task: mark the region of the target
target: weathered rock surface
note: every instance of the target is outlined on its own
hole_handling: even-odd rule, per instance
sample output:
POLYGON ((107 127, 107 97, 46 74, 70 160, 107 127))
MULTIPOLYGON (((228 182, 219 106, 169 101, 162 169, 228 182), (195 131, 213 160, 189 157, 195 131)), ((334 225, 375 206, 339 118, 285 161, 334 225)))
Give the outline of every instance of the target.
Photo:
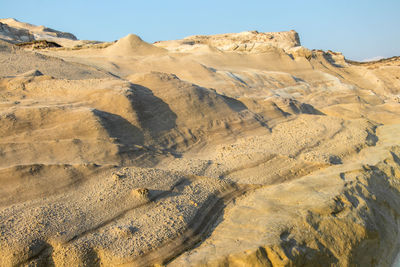
POLYGON ((211 35, 198 35, 187 37, 182 40, 170 41, 163 41, 155 43, 156 46, 162 47, 174 51, 185 51, 202 46, 208 46, 223 51, 247 52, 254 53, 259 53, 273 51, 277 48, 284 49, 288 49, 293 47, 300 46, 300 40, 297 32, 293 31, 281 32, 262 33, 255 31, 251 31, 238 33, 211 35))
POLYGON ((249 32, 208 36, 194 36, 179 40, 148 44, 135 35, 129 35, 113 43, 83 43, 69 35, 11 20, 0 20, 2 29, 8 29, 15 43, 49 32, 45 39, 58 38, 64 48, 19 46, 0 40, 0 266, 149 266, 159 264, 177 266, 391 266, 400 247, 400 144, 398 136, 400 129, 400 66, 398 58, 366 63, 349 62, 338 52, 312 50, 302 47, 296 32, 267 33, 249 32))
POLYGON ((31 24, 20 22, 17 20, 10 18, 6 19, 0 19, 0 39, 12 42, 12 43, 27 42, 38 40, 55 40, 59 38, 73 40, 77 40, 76 36, 70 33, 58 31, 42 26, 36 26, 31 24))

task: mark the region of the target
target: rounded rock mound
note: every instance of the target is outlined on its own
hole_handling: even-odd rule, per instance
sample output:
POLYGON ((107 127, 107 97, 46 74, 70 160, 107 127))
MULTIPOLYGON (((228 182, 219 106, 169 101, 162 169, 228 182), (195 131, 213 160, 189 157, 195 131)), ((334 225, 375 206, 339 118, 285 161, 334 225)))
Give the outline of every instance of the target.
POLYGON ((130 34, 118 40, 115 44, 110 46, 105 49, 106 54, 112 56, 130 56, 143 55, 160 54, 166 52, 166 50, 162 48, 157 47, 144 41, 138 36, 134 34, 130 34))

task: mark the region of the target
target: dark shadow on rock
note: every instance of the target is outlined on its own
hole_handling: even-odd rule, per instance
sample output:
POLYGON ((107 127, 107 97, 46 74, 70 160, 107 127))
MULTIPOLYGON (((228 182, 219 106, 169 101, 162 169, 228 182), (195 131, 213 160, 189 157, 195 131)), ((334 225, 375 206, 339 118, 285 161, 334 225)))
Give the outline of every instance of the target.
POLYGON ((289 105, 292 110, 295 114, 302 114, 321 115, 326 115, 320 111, 316 109, 311 105, 306 103, 302 103, 294 100, 290 100, 289 105))
POLYGON ((299 243, 293 238, 291 238, 291 233, 287 231, 283 231, 280 236, 281 242, 280 244, 285 255, 290 259, 294 266, 316 266, 323 261, 327 266, 332 266, 338 263, 337 259, 331 251, 317 240, 316 241, 318 248, 312 248, 303 243, 299 243))
POLYGON ((368 130, 367 131, 366 144, 369 146, 375 146, 376 144, 379 140, 378 136, 376 134, 376 127, 373 127, 372 132, 368 130))
POLYGON ((336 155, 330 155, 329 158, 329 163, 332 164, 337 165, 342 164, 342 159, 336 155))
POLYGON ((400 159, 394 152, 390 152, 392 156, 394 161, 395 161, 396 164, 400 165, 400 159))
POLYGON ((157 252, 149 253, 138 258, 135 263, 139 266, 144 265, 150 265, 152 259, 155 253, 164 255, 162 264, 167 264, 172 260, 187 251, 200 244, 213 232, 215 224, 218 218, 224 214, 224 201, 214 194, 211 194, 200 208, 198 209, 196 214, 192 220, 188 223, 187 230, 179 236, 160 247, 157 252))
POLYGON ((280 112, 284 117, 287 117, 291 115, 290 113, 286 112, 279 107, 276 103, 272 102, 272 104, 275 110, 280 112))
POLYGON ((329 62, 332 66, 339 68, 343 68, 343 66, 336 63, 336 61, 335 61, 330 53, 323 53, 323 56, 325 60, 329 62))
POLYGON ((138 144, 142 145, 144 142, 144 138, 143 134, 140 129, 133 125, 128 121, 122 117, 118 115, 99 110, 93 109, 93 114, 100 119, 101 125, 105 128, 109 135, 111 137, 116 139, 116 142, 124 146, 130 146, 134 144, 138 144))
POLYGON ((214 93, 220 98, 227 104, 229 108, 236 112, 239 112, 243 110, 247 110, 248 109, 246 105, 240 101, 234 98, 224 95, 218 93, 215 89, 211 88, 206 88, 195 85, 194 85, 196 89, 197 94, 200 100, 203 100, 206 94, 214 93))
POLYGON ((33 240, 32 241, 32 242, 28 247, 29 252, 30 256, 28 260, 25 263, 20 265, 29 266, 55 266, 55 264, 52 257, 53 249, 52 245, 51 245, 47 242, 43 240, 37 239, 33 240))
POLYGON ((227 96, 221 95, 220 95, 223 99, 226 104, 233 110, 237 112, 239 112, 243 110, 247 110, 248 109, 247 106, 240 101, 236 99, 227 96))
MULTIPOLYGON (((246 105, 242 102, 234 98, 233 98, 223 95, 218 94, 229 107, 231 109, 236 112, 240 112, 246 110, 250 111, 246 105)), ((267 128, 270 132, 271 130, 271 129, 264 118, 261 114, 254 114, 254 118, 261 126, 267 128)))
POLYGON ((398 234, 394 234, 397 228, 399 204, 399 189, 393 183, 396 178, 393 174, 393 170, 400 171, 399 166, 393 162, 385 160, 374 166, 368 165, 363 166, 365 182, 358 181, 354 187, 355 191, 352 195, 356 198, 360 199, 359 203, 368 208, 361 208, 361 215, 365 221, 363 225, 365 224, 367 236, 357 242, 352 252, 350 266, 380 266, 374 263, 377 255, 381 256, 378 251, 386 251, 385 257, 389 254, 387 250, 382 250, 382 244, 391 244, 398 241, 398 234), (371 253, 373 251, 377 252, 371 253))
POLYGON ((152 138, 158 138, 161 134, 176 128, 176 123, 177 115, 170 109, 169 105, 159 98, 154 95, 150 89, 140 85, 132 84, 131 89, 131 93, 127 96, 131 103, 132 107, 137 113, 140 125, 143 130, 148 132, 152 138))
POLYGON ((359 199, 350 192, 346 191, 345 190, 344 194, 346 198, 351 204, 354 208, 357 208, 360 204, 360 203, 359 199))
POLYGON ((86 251, 83 254, 83 266, 87 266, 98 267, 102 266, 99 255, 98 254, 95 249, 96 248, 91 247, 84 250, 86 251))
POLYGON ((304 82, 306 81, 298 77, 294 76, 291 77, 297 82, 304 82))
POLYGON ((149 197, 151 201, 159 201, 161 200, 170 198, 175 197, 180 195, 182 194, 171 190, 150 190, 149 193, 149 197))
POLYGON ((301 109, 302 113, 306 114, 321 115, 327 115, 322 112, 316 109, 311 105, 310 104, 302 103, 300 106, 300 111, 301 109))

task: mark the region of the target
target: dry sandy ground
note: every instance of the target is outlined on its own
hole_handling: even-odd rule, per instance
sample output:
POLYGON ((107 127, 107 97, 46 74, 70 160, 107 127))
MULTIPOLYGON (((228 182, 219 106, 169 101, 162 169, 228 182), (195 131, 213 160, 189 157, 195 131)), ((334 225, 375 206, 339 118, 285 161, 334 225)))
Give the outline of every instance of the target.
MULTIPOLYGON (((391 266, 400 248, 400 60, 396 58, 363 64, 347 62, 340 53, 309 50, 301 46, 297 32, 277 33, 250 32, 210 36, 192 36, 185 39, 148 44, 135 35, 129 35, 113 43, 101 44, 53 38, 65 47, 41 49, 21 48, 0 40, 0 266, 146 266, 159 264, 182 266, 391 266)), ((43 29, 29 27, 39 35, 43 29)), ((11 21, 10 27, 21 25, 11 21)))

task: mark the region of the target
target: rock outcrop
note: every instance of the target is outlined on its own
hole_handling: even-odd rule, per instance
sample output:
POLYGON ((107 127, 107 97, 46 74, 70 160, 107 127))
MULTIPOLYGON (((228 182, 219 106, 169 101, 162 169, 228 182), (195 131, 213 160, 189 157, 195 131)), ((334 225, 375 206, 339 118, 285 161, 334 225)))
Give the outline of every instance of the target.
POLYGON ((211 35, 198 35, 187 37, 181 40, 157 42, 155 45, 174 51, 188 50, 202 46, 208 46, 223 51, 232 51, 239 52, 258 53, 267 52, 275 49, 273 48, 287 49, 298 46, 300 46, 300 41, 298 33, 293 30, 292 31, 268 33, 261 33, 257 31, 250 31, 238 33, 211 35))
POLYGON ((152 266, 157 264, 181 266, 391 266, 400 248, 400 108, 400 67, 398 58, 365 63, 346 61, 342 54, 330 51, 309 50, 301 45, 296 32, 265 33, 251 32, 205 36, 192 36, 184 39, 150 44, 132 34, 112 43, 79 42, 67 34, 11 20, 1 20, 2 32, 7 32, 8 42, 0 39, 0 266, 152 266), (47 38, 55 38, 65 46, 56 48, 47 38), (47 41, 35 40, 41 33, 47 41))
POLYGON ((36 40, 55 40, 60 38, 62 39, 77 40, 76 36, 70 33, 58 31, 53 29, 42 26, 38 26, 26 23, 20 22, 17 20, 10 18, 6 19, 0 19, 0 39, 2 39, 14 43, 24 42, 28 42, 36 40))
POLYGON ((112 56, 127 56, 125 57, 131 56, 140 55, 144 56, 154 54, 159 54, 167 52, 165 49, 157 47, 144 41, 138 36, 133 34, 129 34, 116 42, 105 49, 105 54, 112 56))

